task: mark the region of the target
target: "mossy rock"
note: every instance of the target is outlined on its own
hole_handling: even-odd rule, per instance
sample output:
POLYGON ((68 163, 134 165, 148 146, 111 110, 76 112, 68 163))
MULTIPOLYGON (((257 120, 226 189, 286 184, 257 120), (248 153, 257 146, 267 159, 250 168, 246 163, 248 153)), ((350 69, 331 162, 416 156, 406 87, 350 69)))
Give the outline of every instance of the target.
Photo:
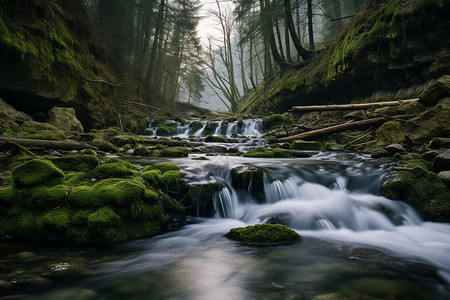
POLYGON ((47 187, 43 186, 34 188, 30 197, 26 199, 27 204, 32 207, 37 208, 45 208, 49 209, 64 205, 67 203, 69 192, 69 187, 65 185, 58 185, 51 187, 47 187))
POLYGON ((290 123, 290 120, 283 115, 279 114, 273 114, 268 116, 263 119, 263 128, 266 130, 268 130, 276 128, 286 123, 290 123))
POLYGON ((163 157, 188 157, 189 153, 188 149, 183 147, 174 147, 170 148, 164 149, 160 151, 160 156, 163 157))
POLYGON ((296 140, 292 142, 290 150, 304 150, 321 151, 322 149, 323 148, 321 143, 316 141, 308 141, 300 140, 296 140))
POLYGON ((163 124, 165 125, 162 125, 158 126, 156 133, 159 136, 171 136, 176 134, 176 127, 170 126, 163 124))
POLYGON ((165 211, 170 212, 179 213, 183 213, 185 212, 185 208, 184 205, 179 202, 175 199, 165 194, 161 194, 163 195, 160 195, 159 200, 161 204, 165 211))
POLYGON ((400 144, 404 142, 406 137, 405 130, 401 124, 397 121, 389 121, 384 123, 380 126, 376 132, 377 142, 377 146, 384 146, 392 144, 400 144))
POLYGON ((159 188, 159 187, 161 183, 161 178, 162 174, 160 170, 151 170, 147 171, 142 174, 142 178, 146 180, 150 185, 151 187, 155 188, 159 188))
POLYGON ((148 156, 152 153, 151 152, 147 147, 141 146, 137 148, 136 148, 133 153, 133 155, 138 156, 148 156))
POLYGON ((225 236, 230 239, 245 243, 262 245, 281 244, 290 243, 295 242, 301 239, 301 236, 293 230, 283 225, 279 224, 258 224, 256 225, 231 229, 225 236))
POLYGON ((179 167, 174 164, 168 163, 158 163, 156 164, 144 167, 141 172, 145 172, 151 170, 156 170, 154 169, 161 171, 162 174, 168 171, 179 171, 179 167))
POLYGON ((135 214, 134 218, 137 219, 155 221, 160 221, 164 220, 163 215, 164 217, 164 210, 162 206, 158 204, 156 205, 143 204, 140 210, 135 214))
POLYGON ((386 182, 383 186, 383 190, 387 198, 394 200, 401 200, 407 202, 415 208, 424 219, 432 221, 450 222, 450 190, 437 175, 431 172, 426 172, 424 176, 418 177, 412 173, 407 171, 398 172, 398 177, 392 179, 386 182))
POLYGON ((57 167, 65 171, 77 171, 94 169, 98 166, 99 162, 98 158, 94 155, 73 155, 69 156, 59 157, 53 158, 49 158, 57 167))
POLYGON ((254 166, 239 166, 231 169, 231 180, 232 186, 236 189, 249 190, 250 188, 253 197, 260 203, 265 201, 264 194, 264 185, 263 181, 264 173, 262 169, 254 166))
POLYGON ((98 148, 99 150, 107 152, 111 152, 115 153, 118 152, 118 148, 110 142, 106 140, 98 138, 97 138, 90 142, 90 144, 98 148))
POLYGON ((184 181, 184 174, 178 171, 166 171, 166 172, 162 174, 160 182, 161 182, 161 186, 167 194, 167 192, 179 192, 181 189, 183 185, 184 181))
POLYGON ((256 147, 258 148, 251 149, 246 152, 243 156, 246 157, 265 158, 273 158, 273 152, 264 147, 256 147))
POLYGON ((185 197, 181 200, 188 210, 187 213, 190 215, 200 217, 214 217, 215 211, 213 200, 214 195, 224 187, 220 184, 216 183, 208 183, 206 184, 188 184, 188 190, 187 197, 185 197))
POLYGON ((136 143, 137 142, 135 137, 131 135, 121 134, 111 137, 110 142, 113 144, 118 147, 122 147, 125 145, 135 145, 136 143))
POLYGON ((65 139, 64 133, 51 124, 38 122, 34 121, 25 121, 20 127, 21 132, 20 135, 22 137, 32 139, 39 139, 60 140, 65 139))
POLYGON ((194 121, 189 124, 189 134, 192 135, 202 128, 203 128, 203 124, 200 122, 194 121))
POLYGON ((66 231, 69 227, 71 214, 67 208, 59 208, 61 209, 52 210, 46 213, 42 217, 38 218, 36 222, 37 226, 42 227, 51 232, 55 231, 58 232, 62 232, 66 231))
POLYGON ((121 164, 127 168, 128 169, 133 170, 137 170, 137 166, 131 163, 120 159, 114 158, 109 158, 105 160, 104 163, 117 163, 121 164))
POLYGON ((158 116, 154 118, 151 123, 151 126, 154 127, 158 126, 160 124, 164 123, 166 120, 166 118, 161 116, 158 116))
POLYGON ((7 205, 13 204, 13 203, 17 198, 18 194, 18 190, 14 187, 3 187, 5 188, 0 188, 0 202, 3 208, 7 205))
POLYGON ((125 167, 123 164, 116 162, 112 163, 107 163, 97 166, 94 170, 94 176, 100 178, 122 178, 133 175, 133 172, 125 167))
POLYGON ((293 156, 293 152, 290 150, 280 148, 276 148, 272 150, 273 156, 275 158, 292 158, 293 156))
POLYGON ((230 141, 226 138, 221 136, 214 136, 210 135, 206 137, 205 141, 208 142, 223 143, 227 143, 230 141))
POLYGON ((207 123, 205 126, 204 130, 203 131, 203 135, 210 135, 214 134, 215 131, 218 126, 218 123, 207 123))
POLYGON ((88 216, 87 220, 87 224, 89 228, 97 228, 99 229, 111 226, 115 226, 120 225, 122 220, 121 219, 119 215, 114 212, 112 208, 108 206, 105 206, 100 208, 95 212, 88 216))
POLYGON ((60 183, 64 177, 64 173, 51 162, 47 160, 39 159, 33 159, 16 167, 11 173, 14 184, 18 187, 28 187, 47 182, 51 181, 55 183, 60 183))
POLYGON ((120 205, 134 202, 140 200, 144 193, 145 189, 145 185, 137 180, 133 179, 123 179, 111 178, 103 180, 91 187, 87 186, 82 186, 74 187, 71 192, 69 198, 72 204, 78 207, 95 207, 106 206, 112 204, 120 205))

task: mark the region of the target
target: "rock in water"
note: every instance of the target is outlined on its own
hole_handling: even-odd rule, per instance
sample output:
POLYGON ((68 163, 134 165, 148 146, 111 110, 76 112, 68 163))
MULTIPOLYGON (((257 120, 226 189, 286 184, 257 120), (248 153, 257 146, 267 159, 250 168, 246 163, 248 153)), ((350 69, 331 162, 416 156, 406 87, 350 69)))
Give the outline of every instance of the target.
POLYGON ((371 153, 371 157, 374 158, 390 157, 391 155, 387 150, 380 148, 375 148, 371 153))
POLYGON ((300 240, 301 236, 293 230, 283 225, 279 224, 257 224, 257 225, 235 228, 231 229, 225 236, 230 239, 246 243, 259 244, 263 245, 266 244, 280 244, 294 242, 300 240))

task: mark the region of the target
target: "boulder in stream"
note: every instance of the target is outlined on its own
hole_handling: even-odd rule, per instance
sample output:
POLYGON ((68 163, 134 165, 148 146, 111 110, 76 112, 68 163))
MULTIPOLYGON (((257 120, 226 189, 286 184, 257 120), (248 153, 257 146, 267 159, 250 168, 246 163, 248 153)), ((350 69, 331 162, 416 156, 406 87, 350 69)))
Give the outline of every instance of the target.
POLYGON ((263 177, 264 173, 262 169, 254 166, 239 166, 231 169, 232 184, 234 188, 238 189, 242 189, 246 190, 260 203, 265 201, 264 196, 264 190, 263 177))
POLYGON ((257 225, 235 228, 231 229, 225 236, 230 239, 245 243, 251 244, 264 245, 274 245, 280 244, 291 243, 300 240, 301 236, 293 230, 283 225, 279 224, 257 224, 257 225))

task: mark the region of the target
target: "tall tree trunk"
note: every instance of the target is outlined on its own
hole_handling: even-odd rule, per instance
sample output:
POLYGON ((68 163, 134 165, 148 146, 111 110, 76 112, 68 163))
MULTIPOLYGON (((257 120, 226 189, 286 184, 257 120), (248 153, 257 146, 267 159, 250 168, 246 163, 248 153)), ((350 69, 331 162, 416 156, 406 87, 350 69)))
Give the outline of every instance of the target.
MULTIPOLYGON (((295 30, 295 26, 293 21, 291 4, 290 0, 284 0, 285 13, 286 17, 285 16, 286 23, 288 28, 293 42, 296 49, 298 53, 301 58, 306 59, 310 57, 311 53, 302 46, 297 34, 295 30)), ((310 1, 312 0, 307 0, 310 1)))
POLYGON ((308 21, 308 29, 309 41, 309 45, 311 50, 314 50, 314 42, 313 25, 313 21, 312 4, 312 0, 307 0, 307 5, 308 5, 307 9, 308 21))
POLYGON ((149 89, 147 92, 150 92, 154 88, 153 83, 153 78, 156 77, 155 72, 155 67, 158 48, 159 43, 160 39, 160 35, 163 35, 163 29, 164 31, 163 24, 165 4, 165 0, 161 0, 158 9, 158 14, 157 21, 155 27, 155 33, 150 53, 149 64, 146 74, 145 79, 145 83, 149 89))
POLYGON ((285 28, 284 36, 285 40, 286 58, 287 62, 291 64, 293 63, 290 48, 290 41, 289 30, 286 22, 284 30, 285 28))

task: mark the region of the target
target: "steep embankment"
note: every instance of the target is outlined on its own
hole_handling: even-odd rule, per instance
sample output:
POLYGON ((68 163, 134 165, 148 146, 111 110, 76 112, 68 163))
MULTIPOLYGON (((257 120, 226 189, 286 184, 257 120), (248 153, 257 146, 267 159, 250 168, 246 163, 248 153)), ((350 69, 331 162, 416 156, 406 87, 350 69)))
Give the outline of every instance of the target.
POLYGON ((0 98, 16 108, 32 115, 38 112, 45 112, 56 106, 73 107, 78 117, 86 128, 107 124, 113 120, 112 116, 117 116, 118 98, 133 89, 133 85, 120 79, 109 65, 105 49, 98 43, 89 21, 88 13, 81 1, 32 0, 28 1, 0 1, 0 98), (115 84, 121 80, 120 86, 115 84))
POLYGON ((241 111, 255 113, 284 112, 294 105, 327 104, 332 103, 347 103, 353 100, 363 99, 378 91, 389 92, 380 94, 407 97, 417 93, 417 87, 448 73, 450 68, 450 41, 447 37, 450 26, 450 2, 441 0, 411 1, 393 0, 383 4, 371 4, 365 11, 361 12, 336 40, 319 53, 310 61, 287 71, 278 78, 260 85, 257 92, 250 94, 241 105, 241 111))

